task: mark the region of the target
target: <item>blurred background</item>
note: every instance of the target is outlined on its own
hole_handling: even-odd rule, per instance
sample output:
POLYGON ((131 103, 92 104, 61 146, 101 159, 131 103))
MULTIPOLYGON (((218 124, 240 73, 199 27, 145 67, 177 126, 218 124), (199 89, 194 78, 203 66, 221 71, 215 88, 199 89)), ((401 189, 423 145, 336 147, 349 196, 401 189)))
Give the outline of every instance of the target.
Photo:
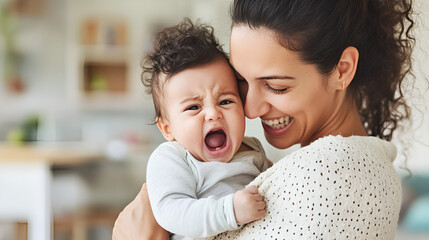
MULTIPOLYGON (((29 239, 80 239, 110 239, 113 225, 118 214, 136 195, 145 179, 145 166, 151 151, 164 140, 155 126, 151 125, 154 115, 150 97, 146 95, 140 80, 140 62, 147 51, 151 49, 154 33, 166 26, 178 23, 184 16, 213 25, 217 36, 227 52, 230 29, 229 9, 232 0, 157 0, 0 0, 0 240, 29 239)), ((429 239, 429 98, 427 80, 429 73, 429 1, 416 0, 415 4, 417 23, 416 35, 418 40, 414 55, 415 79, 415 89, 407 92, 407 97, 414 107, 413 124, 404 126, 402 132, 398 133, 393 141, 398 145, 398 156, 394 166, 403 178, 404 191, 403 206, 397 239, 429 239)), ((270 158, 275 161, 295 150, 298 146, 283 150, 273 149, 265 140, 258 120, 247 122, 246 135, 258 137, 263 143, 270 158)))

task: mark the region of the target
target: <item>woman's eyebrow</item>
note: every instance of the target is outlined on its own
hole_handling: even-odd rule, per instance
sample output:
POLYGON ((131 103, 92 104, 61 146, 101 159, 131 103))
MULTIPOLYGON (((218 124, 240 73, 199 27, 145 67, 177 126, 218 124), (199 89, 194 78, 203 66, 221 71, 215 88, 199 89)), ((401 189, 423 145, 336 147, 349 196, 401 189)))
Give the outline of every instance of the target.
POLYGON ((287 80, 295 80, 295 78, 290 76, 276 75, 268 75, 270 76, 259 77, 255 79, 262 80, 270 80, 274 79, 287 80))

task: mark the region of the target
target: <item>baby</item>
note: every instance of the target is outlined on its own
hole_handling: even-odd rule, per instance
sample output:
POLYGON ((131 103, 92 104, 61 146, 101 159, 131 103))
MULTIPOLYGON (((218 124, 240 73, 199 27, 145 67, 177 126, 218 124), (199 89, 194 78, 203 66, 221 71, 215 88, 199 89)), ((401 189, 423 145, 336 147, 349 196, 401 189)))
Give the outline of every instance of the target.
POLYGON ((236 229, 241 225, 262 218, 265 214, 265 203, 256 186, 244 187, 262 172, 272 165, 268 160, 258 139, 244 137, 245 121, 243 106, 241 102, 234 73, 228 62, 228 58, 215 38, 211 27, 204 25, 194 25, 187 19, 180 24, 165 29, 156 36, 154 50, 147 58, 143 68, 144 84, 152 95, 155 108, 157 125, 167 142, 163 143, 152 153, 147 168, 147 182, 149 197, 155 218, 160 225, 173 234, 172 239, 211 237, 225 231, 236 229))

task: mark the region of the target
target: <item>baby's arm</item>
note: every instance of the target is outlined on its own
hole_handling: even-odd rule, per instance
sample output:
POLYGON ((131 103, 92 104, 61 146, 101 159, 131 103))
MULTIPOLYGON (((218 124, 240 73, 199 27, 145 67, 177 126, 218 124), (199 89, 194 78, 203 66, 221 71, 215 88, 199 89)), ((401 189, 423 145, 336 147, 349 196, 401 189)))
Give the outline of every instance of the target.
POLYGON ((148 191, 150 200, 156 220, 162 227, 169 231, 179 235, 193 237, 205 237, 215 235, 222 232, 238 228, 237 222, 242 223, 251 221, 257 217, 254 213, 247 217, 248 208, 254 208, 254 204, 249 204, 249 202, 256 201, 258 193, 253 190, 245 189, 240 191, 235 194, 231 194, 219 198, 213 197, 198 199, 195 192, 197 184, 191 168, 176 149, 170 145, 163 144, 152 155, 147 168, 147 177, 148 191), (239 219, 235 219, 233 203, 237 200, 236 206, 240 205, 236 212, 239 219))

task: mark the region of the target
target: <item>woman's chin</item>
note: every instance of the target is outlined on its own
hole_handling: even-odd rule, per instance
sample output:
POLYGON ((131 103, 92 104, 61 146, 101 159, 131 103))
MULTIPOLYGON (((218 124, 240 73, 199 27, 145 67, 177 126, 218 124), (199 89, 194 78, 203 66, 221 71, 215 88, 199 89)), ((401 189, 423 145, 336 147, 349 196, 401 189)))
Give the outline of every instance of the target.
POLYGON ((265 137, 269 144, 276 148, 281 149, 286 149, 296 144, 290 141, 287 141, 291 139, 285 139, 285 137, 281 138, 282 137, 273 137, 265 133, 265 137))

